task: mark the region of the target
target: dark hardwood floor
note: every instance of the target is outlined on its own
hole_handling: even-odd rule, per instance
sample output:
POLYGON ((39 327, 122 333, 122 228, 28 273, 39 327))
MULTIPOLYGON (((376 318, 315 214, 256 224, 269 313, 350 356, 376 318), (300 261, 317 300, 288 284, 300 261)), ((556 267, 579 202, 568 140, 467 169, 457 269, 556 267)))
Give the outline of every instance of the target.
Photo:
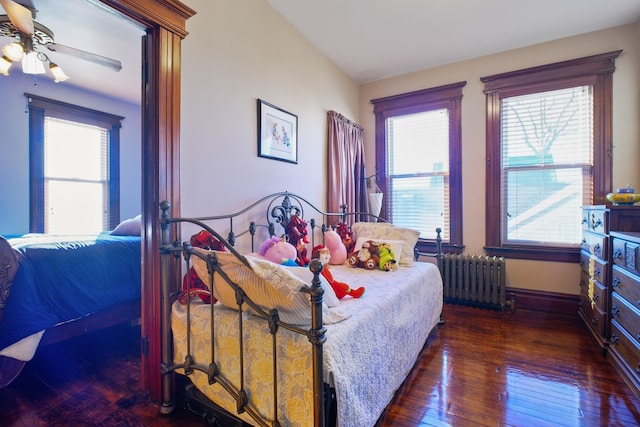
MULTIPOLYGON (((606 358, 602 356, 576 316, 570 316, 522 310, 503 315, 492 311, 447 305, 444 310, 446 323, 433 334, 412 372, 378 423, 378 427, 388 426, 640 426, 640 401, 629 389, 606 358)), ((204 426, 203 420, 179 406, 173 415, 166 417, 158 415, 158 407, 149 402, 140 385, 139 346, 135 328, 118 327, 42 348, 10 387, 0 389, 0 426, 204 426)))

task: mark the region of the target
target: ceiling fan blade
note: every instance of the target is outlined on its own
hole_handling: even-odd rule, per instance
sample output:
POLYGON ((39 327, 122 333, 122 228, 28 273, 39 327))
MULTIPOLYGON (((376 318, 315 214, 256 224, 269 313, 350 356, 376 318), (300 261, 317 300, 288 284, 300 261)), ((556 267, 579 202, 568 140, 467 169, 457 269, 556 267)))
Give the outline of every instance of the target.
POLYGON ((116 71, 120 71, 122 69, 122 65, 120 61, 110 58, 63 45, 55 43, 47 43, 46 46, 49 50, 78 57, 101 65, 116 71))
POLYGON ((18 2, 11 0, 0 0, 0 2, 11 22, 17 29, 23 33, 30 35, 34 35, 34 27, 33 20, 35 17, 35 8, 31 0, 22 0, 18 2))

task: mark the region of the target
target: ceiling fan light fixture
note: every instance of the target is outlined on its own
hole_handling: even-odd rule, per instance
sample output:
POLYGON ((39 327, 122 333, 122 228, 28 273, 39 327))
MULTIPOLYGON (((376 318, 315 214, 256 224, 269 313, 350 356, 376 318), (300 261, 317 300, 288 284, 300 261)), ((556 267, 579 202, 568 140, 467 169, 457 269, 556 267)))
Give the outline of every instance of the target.
POLYGON ((0 74, 7 76, 10 74, 8 72, 12 64, 12 63, 11 59, 4 55, 0 58, 0 74))
POLYGON ((2 50, 3 54, 7 57, 13 61, 20 61, 24 55, 23 46, 16 42, 13 42, 4 46, 2 50))
POLYGON ((38 53, 34 51, 30 52, 27 52, 22 59, 22 66, 24 74, 44 74, 45 70, 44 65, 38 56, 38 53))
POLYGON ((69 76, 66 75, 60 66, 52 62, 51 61, 49 66, 52 73, 54 77, 54 82, 56 83, 65 81, 69 79, 69 76))

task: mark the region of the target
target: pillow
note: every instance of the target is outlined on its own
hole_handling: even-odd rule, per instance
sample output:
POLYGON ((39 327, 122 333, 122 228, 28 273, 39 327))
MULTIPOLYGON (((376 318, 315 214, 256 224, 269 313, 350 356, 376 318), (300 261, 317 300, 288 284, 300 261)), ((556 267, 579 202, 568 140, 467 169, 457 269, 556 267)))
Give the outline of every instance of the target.
POLYGON ((141 215, 136 216, 136 217, 122 221, 110 234, 114 235, 127 236, 141 236, 141 215))
POLYGON ((399 240, 403 242, 403 246, 401 255, 395 255, 399 265, 404 266, 413 266, 414 249, 420 234, 418 231, 409 228, 397 227, 389 223, 380 223, 358 222, 353 224, 352 229, 356 237, 356 242, 359 237, 366 237, 371 240, 380 240, 384 241, 399 240))
MULTIPOLYGON (((306 283, 290 270, 295 269, 306 270, 301 267, 292 267, 288 268, 261 258, 246 257, 251 267, 244 264, 230 252, 215 252, 221 266, 230 279, 240 285, 244 290, 249 298, 265 310, 277 308, 282 321, 297 325, 307 325, 311 323, 311 315, 309 295, 299 291, 306 283)), ((214 274, 213 294, 222 305, 237 310, 235 292, 219 274, 214 274)), ((211 287, 206 262, 195 255, 192 259, 194 268, 202 280, 211 287)), ((327 323, 342 320, 336 318, 329 313, 327 304, 323 302, 323 322, 327 323)), ((205 254, 209 251, 201 251, 205 254)), ((247 308, 246 304, 243 309, 247 308)))
MULTIPOLYGON (((335 307, 339 305, 340 301, 336 295, 332 287, 324 276, 321 273, 319 276, 321 284, 324 290, 323 298, 323 302, 329 307, 335 307)), ((310 286, 313 278, 313 273, 308 267, 292 266, 282 266, 291 272, 304 282, 306 284, 310 286)))
POLYGON ((354 247, 354 251, 359 251, 362 247, 363 243, 369 240, 372 240, 380 242, 385 242, 390 245, 396 260, 399 264, 399 261, 403 252, 404 244, 403 240, 392 240, 376 238, 371 238, 366 236, 362 236, 357 239, 354 247))

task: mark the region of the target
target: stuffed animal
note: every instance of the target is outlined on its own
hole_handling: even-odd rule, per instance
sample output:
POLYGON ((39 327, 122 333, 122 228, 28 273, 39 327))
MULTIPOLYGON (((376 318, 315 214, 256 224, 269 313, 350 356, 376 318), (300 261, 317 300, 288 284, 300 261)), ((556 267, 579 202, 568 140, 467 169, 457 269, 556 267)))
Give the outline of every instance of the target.
POLYGON ((278 264, 290 265, 295 262, 297 255, 297 251, 295 247, 286 241, 285 236, 279 237, 274 236, 264 241, 261 246, 258 253, 266 259, 278 264))
POLYGON ((307 249, 305 245, 309 243, 307 228, 307 222, 302 219, 298 214, 293 214, 285 228, 290 242, 296 248, 297 252, 296 262, 301 266, 305 266, 308 265, 310 261, 307 257, 307 249))
POLYGON ((344 264, 347 258, 347 250, 341 239, 340 235, 334 230, 330 229, 331 230, 326 231, 324 237, 325 242, 325 246, 329 251, 331 256, 330 259, 330 263, 333 265, 339 265, 344 264))
MULTIPOLYGON (((193 265, 183 277, 183 291, 187 291, 188 280, 191 279, 191 288, 192 294, 197 294, 204 303, 210 304, 212 301, 209 288, 199 277, 193 265)), ((209 250, 226 251, 225 246, 209 232, 205 230, 202 230, 190 237, 190 242, 191 246, 209 250)), ((184 300, 183 304, 186 303, 186 293, 180 301, 184 300)), ((215 303, 217 299, 213 298, 213 302, 215 303)))
POLYGON ((360 267, 369 270, 373 270, 379 266, 380 257, 378 253, 378 248, 376 242, 372 240, 365 241, 360 249, 349 254, 348 263, 353 267, 360 267))
POLYGON ((349 295, 354 298, 360 298, 365 292, 364 286, 353 290, 347 283, 336 281, 331 273, 329 268, 331 257, 329 249, 322 245, 316 245, 312 251, 312 259, 318 259, 324 265, 321 273, 331 286, 338 298, 341 299, 347 295, 349 295))
POLYGON ((390 244, 386 242, 379 242, 378 245, 378 253, 380 258, 379 263, 379 269, 386 271, 393 271, 397 269, 397 262, 396 260, 390 244))
POLYGON ((355 242, 353 238, 353 232, 350 230, 348 225, 344 223, 338 223, 336 227, 336 231, 340 236, 348 254, 352 252, 355 246, 355 242))

